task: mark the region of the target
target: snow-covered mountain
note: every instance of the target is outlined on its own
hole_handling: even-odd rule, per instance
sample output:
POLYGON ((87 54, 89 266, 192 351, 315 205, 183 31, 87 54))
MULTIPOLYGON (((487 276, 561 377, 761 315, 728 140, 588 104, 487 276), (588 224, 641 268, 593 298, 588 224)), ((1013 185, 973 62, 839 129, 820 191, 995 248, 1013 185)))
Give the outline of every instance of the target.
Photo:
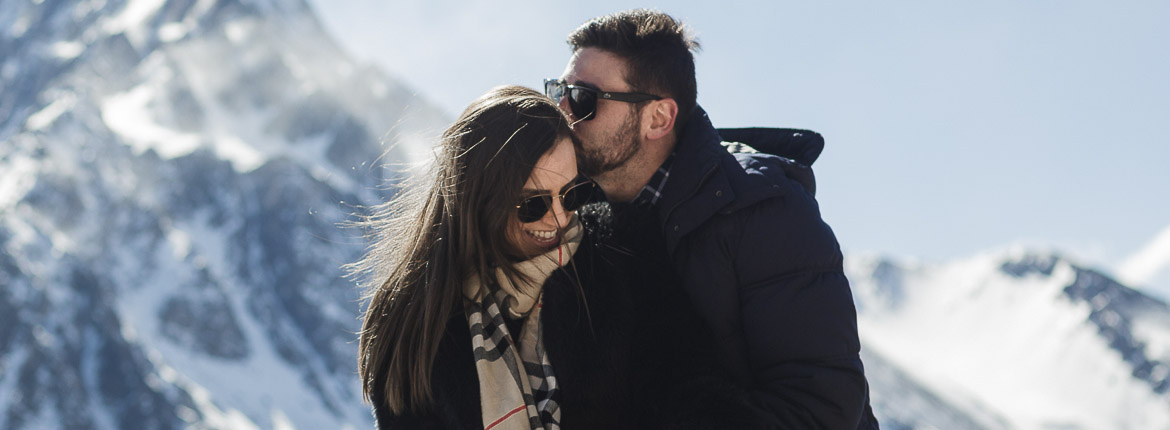
POLYGON ((376 203, 385 197, 377 185, 395 170, 384 163, 409 163, 429 153, 431 139, 446 125, 442 114, 380 71, 354 63, 324 32, 304 0, 6 0, 0 4, 0 429, 316 429, 369 428, 373 420, 361 399, 355 369, 360 291, 342 277, 341 265, 354 260, 365 245, 358 232, 337 228, 358 205, 376 203))
POLYGON ((886 428, 1090 429, 1170 429, 1170 306, 1056 254, 1011 250, 938 265, 896 261, 875 257, 855 256, 848 259, 847 266, 859 311, 859 325, 875 409, 886 428))

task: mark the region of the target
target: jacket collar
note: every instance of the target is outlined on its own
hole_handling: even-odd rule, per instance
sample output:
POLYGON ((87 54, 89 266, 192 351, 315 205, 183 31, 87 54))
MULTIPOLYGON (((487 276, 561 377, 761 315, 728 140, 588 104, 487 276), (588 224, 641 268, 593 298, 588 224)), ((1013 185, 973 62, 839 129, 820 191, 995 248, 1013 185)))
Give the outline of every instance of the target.
POLYGON ((735 163, 734 158, 719 144, 721 140, 703 108, 696 107, 679 137, 674 150, 671 181, 662 191, 662 196, 657 210, 659 219, 662 224, 668 251, 672 253, 680 238, 697 227, 735 199, 735 193, 720 165, 728 162, 735 163))
POLYGON ((662 190, 662 210, 670 212, 672 208, 693 193, 712 175, 722 159, 729 154, 718 144, 721 139, 704 110, 700 107, 696 106, 681 133, 675 146, 671 170, 678 173, 671 178, 672 182, 662 190))

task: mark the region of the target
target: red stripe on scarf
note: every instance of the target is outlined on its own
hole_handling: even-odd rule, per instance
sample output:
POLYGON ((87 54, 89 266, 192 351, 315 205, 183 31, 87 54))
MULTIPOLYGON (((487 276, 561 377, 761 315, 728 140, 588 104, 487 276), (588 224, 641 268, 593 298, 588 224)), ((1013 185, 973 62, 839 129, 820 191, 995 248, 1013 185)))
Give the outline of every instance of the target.
POLYGON ((527 407, 526 405, 522 405, 509 412, 502 417, 498 419, 494 422, 485 427, 485 430, 490 430, 494 427, 517 413, 526 409, 527 407))

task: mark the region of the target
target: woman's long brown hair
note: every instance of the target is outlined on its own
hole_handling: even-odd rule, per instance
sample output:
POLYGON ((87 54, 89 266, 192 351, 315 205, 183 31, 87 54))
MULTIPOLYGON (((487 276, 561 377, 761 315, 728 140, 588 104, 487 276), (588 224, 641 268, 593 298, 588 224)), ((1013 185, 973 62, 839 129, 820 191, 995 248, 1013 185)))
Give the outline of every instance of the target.
POLYGON ((360 335, 358 368, 366 400, 375 404, 383 402, 396 414, 425 411, 432 405, 431 378, 433 364, 449 319, 462 311, 462 287, 472 274, 486 280, 497 266, 515 278, 511 264, 519 253, 506 236, 524 185, 537 161, 562 137, 571 137, 567 121, 552 100, 530 88, 506 86, 493 89, 473 102, 443 134, 431 173, 400 191, 396 197, 357 224, 367 229, 374 243, 362 260, 347 266, 351 273, 366 279, 370 286, 364 298, 369 301, 360 335))

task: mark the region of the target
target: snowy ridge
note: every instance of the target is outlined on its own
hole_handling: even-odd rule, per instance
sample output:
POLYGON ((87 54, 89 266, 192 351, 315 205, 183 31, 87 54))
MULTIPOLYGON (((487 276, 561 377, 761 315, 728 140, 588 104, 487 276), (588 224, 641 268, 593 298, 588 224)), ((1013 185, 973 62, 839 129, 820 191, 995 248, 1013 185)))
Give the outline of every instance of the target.
MULTIPOLYGON (((858 303, 859 323, 864 347, 900 369, 911 369, 914 378, 943 401, 974 417, 982 428, 1152 429, 1170 427, 1168 365, 1170 358, 1170 309, 1166 304, 1124 286, 1098 272, 1083 268, 1057 255, 1011 249, 944 264, 903 263, 875 257, 850 257, 847 267, 858 303)), ((873 396, 875 404, 898 391, 875 383, 873 396)))
POLYGON ((1170 225, 1161 231, 1146 245, 1118 265, 1116 272, 1119 279, 1128 284, 1137 286, 1165 300, 1170 300, 1170 225))
POLYGON ((337 228, 357 206, 382 202, 379 185, 400 166, 429 156, 430 144, 446 122, 441 113, 378 70, 354 64, 322 31, 303 0, 45 1, 0 6, 0 149, 0 429, 269 429, 370 428, 371 418, 355 377, 358 289, 342 278, 341 265, 356 259, 366 244, 355 232, 337 228))

